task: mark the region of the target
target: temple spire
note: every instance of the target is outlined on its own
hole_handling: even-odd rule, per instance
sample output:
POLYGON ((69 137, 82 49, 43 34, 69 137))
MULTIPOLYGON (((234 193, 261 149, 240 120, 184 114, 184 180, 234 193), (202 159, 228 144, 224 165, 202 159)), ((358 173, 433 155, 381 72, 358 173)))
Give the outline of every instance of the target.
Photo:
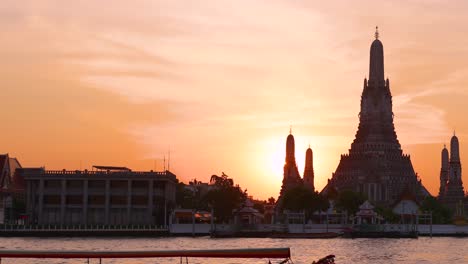
POLYGON ((451 139, 450 148, 450 161, 453 162, 458 162, 460 161, 459 148, 459 142, 457 136, 456 137, 455 133, 451 139))
POLYGON ((444 147, 441 154, 441 159, 442 163, 441 166, 442 170, 447 170, 448 172, 449 166, 449 153, 444 143, 444 147))
POLYGON ((294 137, 291 133, 287 136, 286 145, 286 158, 285 160, 286 164, 293 164, 295 167, 296 162, 295 161, 295 142, 294 137))
POLYGON ((313 191, 315 191, 314 183, 314 179, 313 160, 313 154, 312 150, 309 144, 309 148, 306 151, 305 165, 304 172, 303 176, 304 186, 311 189, 313 191))
POLYGON ((372 84, 376 82, 384 84, 383 83, 385 82, 384 77, 384 62, 383 47, 382 43, 379 39, 379 36, 378 27, 376 27, 375 38, 371 46, 370 52, 370 56, 369 79, 369 83, 372 84))

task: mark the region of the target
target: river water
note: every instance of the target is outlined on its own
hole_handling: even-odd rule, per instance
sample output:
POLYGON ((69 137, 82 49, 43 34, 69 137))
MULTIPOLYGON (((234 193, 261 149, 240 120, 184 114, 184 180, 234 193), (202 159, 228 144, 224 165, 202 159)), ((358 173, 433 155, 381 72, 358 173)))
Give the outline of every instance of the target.
MULTIPOLYGON (((0 238, 0 249, 57 250, 162 250, 187 249, 210 249, 274 247, 290 247, 294 263, 309 263, 329 254, 336 255, 336 263, 455 263, 468 263, 468 238, 422 237, 418 239, 347 239, 343 238, 329 239, 281 239, 259 238, 234 238, 212 239, 208 237, 188 238, 183 237, 171 238, 127 238, 0 238)), ((86 263, 86 260, 76 259, 69 260, 53 259, 42 260, 38 259, 2 259, 2 264, 40 263, 45 264, 64 263, 62 264, 86 263)), ((123 264, 136 263, 140 264, 159 263, 179 263, 180 259, 103 259, 103 264, 123 264)), ((188 263, 268 263, 268 260, 218 259, 209 259, 191 258, 188 263)), ((98 260, 91 260, 90 263, 99 263, 98 260)), ((278 260, 270 260, 274 263, 278 263, 278 260)))

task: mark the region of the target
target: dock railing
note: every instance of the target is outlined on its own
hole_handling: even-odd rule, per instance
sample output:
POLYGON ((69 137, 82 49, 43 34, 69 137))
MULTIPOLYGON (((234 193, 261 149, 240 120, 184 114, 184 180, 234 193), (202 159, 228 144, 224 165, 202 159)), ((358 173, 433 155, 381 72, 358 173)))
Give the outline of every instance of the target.
POLYGON ((160 231, 169 231, 168 227, 166 227, 159 225, 78 225, 80 224, 74 225, 26 225, 4 224, 0 224, 0 232, 4 231, 11 232, 44 232, 55 231, 59 232, 64 231, 82 231, 86 232, 99 231, 107 231, 111 232, 116 231, 133 231, 137 232, 160 231))

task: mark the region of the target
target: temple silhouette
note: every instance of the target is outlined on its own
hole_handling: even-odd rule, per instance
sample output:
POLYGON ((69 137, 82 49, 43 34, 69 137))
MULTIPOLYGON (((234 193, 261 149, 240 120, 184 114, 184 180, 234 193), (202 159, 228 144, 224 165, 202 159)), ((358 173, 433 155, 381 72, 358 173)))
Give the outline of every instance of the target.
POLYGON ((295 155, 295 142, 294 137, 290 129, 290 133, 287 137, 286 142, 286 153, 282 185, 276 209, 281 212, 282 208, 282 203, 284 195, 287 191, 300 186, 304 186, 315 192, 314 180, 313 157, 313 153, 310 145, 306 151, 305 164, 303 178, 301 178, 296 162, 295 155))
POLYGON ((448 151, 446 147, 443 148, 441 155, 441 161, 440 184, 439 195, 438 197, 440 201, 452 209, 456 209, 460 202, 463 202, 465 196, 462 179, 462 171, 460 159, 459 146, 459 142, 454 132, 454 134, 451 139, 450 146, 450 157, 448 151))
POLYGON ((404 155, 398 140, 393 121, 394 117, 392 109, 392 98, 389 80, 384 78, 384 58, 383 45, 379 38, 378 28, 376 28, 375 39, 371 44, 370 53, 369 79, 364 79, 363 91, 361 98, 361 107, 359 115, 359 124, 357 132, 348 154, 341 155, 341 159, 336 170, 321 193, 328 193, 332 188, 337 191, 348 190, 364 193, 373 204, 390 205, 394 203, 404 194, 410 193, 419 200, 429 195, 414 170, 409 155, 404 155))

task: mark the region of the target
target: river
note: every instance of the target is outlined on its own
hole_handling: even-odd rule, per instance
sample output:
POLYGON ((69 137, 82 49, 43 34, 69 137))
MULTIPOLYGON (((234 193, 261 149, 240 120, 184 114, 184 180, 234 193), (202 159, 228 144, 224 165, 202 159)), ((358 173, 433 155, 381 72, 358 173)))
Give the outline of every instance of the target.
MULTIPOLYGON (((170 238, 134 238, 125 237, 121 238, 0 238, 0 249, 57 250, 161 250, 186 249, 215 249, 261 247, 291 247, 293 263, 309 263, 329 254, 336 254, 336 263, 452 263, 468 263, 468 238, 428 237, 421 237, 417 239, 346 239, 342 238, 330 239, 281 239, 259 238, 234 238, 212 239, 207 237, 189 238, 184 237, 170 238)), ((71 260, 53 259, 42 260, 38 259, 3 259, 1 263, 16 264, 28 263, 55 264, 87 263, 85 260, 75 259, 71 260)), ((159 263, 179 263, 179 259, 104 259, 102 264, 123 264, 136 263, 140 264, 159 263)), ((191 258, 188 263, 268 263, 268 260, 217 259, 207 259, 191 258)), ((98 260, 91 260, 90 263, 98 263, 98 260)), ((272 263, 280 262, 273 259, 272 263)))

